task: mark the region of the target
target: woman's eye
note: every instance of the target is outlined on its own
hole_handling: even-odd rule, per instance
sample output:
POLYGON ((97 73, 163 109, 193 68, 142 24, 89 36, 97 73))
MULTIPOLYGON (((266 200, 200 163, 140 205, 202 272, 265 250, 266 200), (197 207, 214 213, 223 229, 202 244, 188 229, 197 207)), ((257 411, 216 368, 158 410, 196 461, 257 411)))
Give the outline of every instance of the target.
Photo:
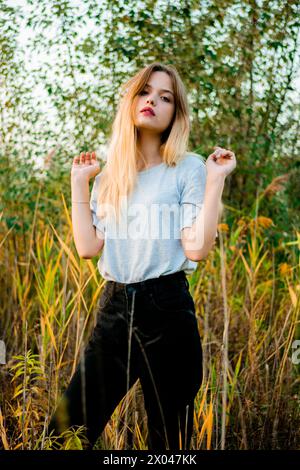
MULTIPOLYGON (((145 94, 146 93, 147 95, 147 91, 143 90, 145 91, 141 91, 140 94, 141 95, 145 94)), ((166 102, 170 102, 170 99, 164 96, 161 98, 165 98, 164 99, 168 101, 166 102)))

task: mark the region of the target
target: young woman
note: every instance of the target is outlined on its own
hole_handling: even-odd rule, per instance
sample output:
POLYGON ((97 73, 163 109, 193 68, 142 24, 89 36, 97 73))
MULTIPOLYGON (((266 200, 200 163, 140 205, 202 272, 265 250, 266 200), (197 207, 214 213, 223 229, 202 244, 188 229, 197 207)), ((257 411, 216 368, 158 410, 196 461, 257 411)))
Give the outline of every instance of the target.
POLYGON ((186 151, 190 131, 187 97, 183 83, 175 67, 155 62, 144 68, 123 85, 121 98, 114 122, 105 166, 101 171, 94 152, 88 152, 74 158, 71 172, 73 233, 78 255, 86 259, 96 256, 103 250, 98 263, 99 270, 106 283, 100 299, 95 328, 76 371, 51 420, 49 431, 61 432, 70 426, 85 424, 90 447, 92 448, 119 402, 139 378, 141 383, 148 423, 148 450, 189 449, 193 425, 194 400, 202 381, 202 349, 195 312, 195 307, 186 276, 196 269, 198 261, 206 257, 215 242, 219 208, 225 177, 237 166, 234 152, 219 147, 208 157, 205 164, 200 156, 186 151), (90 197, 89 192, 89 180, 96 176, 90 197))

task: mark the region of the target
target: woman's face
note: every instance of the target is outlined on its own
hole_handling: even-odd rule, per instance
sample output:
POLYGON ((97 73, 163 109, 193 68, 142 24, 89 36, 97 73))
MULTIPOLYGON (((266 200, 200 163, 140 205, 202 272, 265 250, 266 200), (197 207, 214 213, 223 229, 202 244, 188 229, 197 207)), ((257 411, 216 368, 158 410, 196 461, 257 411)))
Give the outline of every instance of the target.
POLYGON ((173 93, 174 93, 170 76, 166 73, 161 71, 156 71, 151 74, 147 84, 137 97, 134 123, 137 128, 151 130, 161 133, 168 127, 172 119, 175 109, 175 102, 173 93), (155 115, 145 112, 141 112, 141 110, 146 107, 150 107, 154 111, 155 115))

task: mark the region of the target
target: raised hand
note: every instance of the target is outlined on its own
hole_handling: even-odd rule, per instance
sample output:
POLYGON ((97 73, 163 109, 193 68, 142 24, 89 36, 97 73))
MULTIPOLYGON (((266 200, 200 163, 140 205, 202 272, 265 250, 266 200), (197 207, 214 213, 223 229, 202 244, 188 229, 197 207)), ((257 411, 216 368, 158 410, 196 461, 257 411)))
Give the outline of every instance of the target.
POLYGON ((212 148, 216 150, 211 154, 209 155, 206 161, 207 176, 214 178, 213 177, 223 176, 224 178, 234 170, 236 166, 236 159, 235 154, 231 151, 217 146, 212 148))
POLYGON ((71 178, 77 177, 89 180, 97 175, 100 171, 100 167, 99 163, 96 158, 96 152, 85 152, 87 153, 82 152, 79 156, 74 157, 72 166, 71 171, 71 178))

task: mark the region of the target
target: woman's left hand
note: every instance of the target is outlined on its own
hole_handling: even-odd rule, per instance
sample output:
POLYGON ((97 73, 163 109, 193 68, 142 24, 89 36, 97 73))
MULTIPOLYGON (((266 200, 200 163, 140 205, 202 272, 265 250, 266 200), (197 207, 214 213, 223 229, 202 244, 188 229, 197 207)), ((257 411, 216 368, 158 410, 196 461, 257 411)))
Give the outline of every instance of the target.
POLYGON ((210 177, 223 176, 224 178, 234 170, 236 166, 236 158, 234 153, 230 150, 219 147, 212 147, 216 150, 211 154, 209 155, 206 161, 207 175, 210 177))

